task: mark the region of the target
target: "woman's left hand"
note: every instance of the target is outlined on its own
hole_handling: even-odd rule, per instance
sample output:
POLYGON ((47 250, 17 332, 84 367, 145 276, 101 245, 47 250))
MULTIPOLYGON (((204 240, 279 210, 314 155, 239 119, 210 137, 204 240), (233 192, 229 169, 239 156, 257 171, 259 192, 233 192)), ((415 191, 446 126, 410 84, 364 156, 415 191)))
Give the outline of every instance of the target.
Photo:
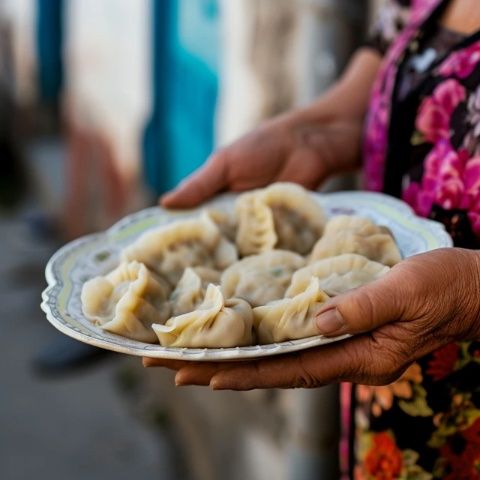
POLYGON ((267 359, 244 362, 205 363, 144 358, 144 366, 164 366, 178 371, 175 378, 177 385, 209 385, 214 389, 247 390, 257 388, 275 388, 316 387, 338 381, 348 381, 361 384, 384 385, 395 381, 413 361, 452 341, 480 339, 480 252, 453 248, 437 250, 412 257, 398 264, 382 279, 334 298, 326 304, 316 319, 319 333, 329 336, 353 334, 353 338, 313 349, 267 359))

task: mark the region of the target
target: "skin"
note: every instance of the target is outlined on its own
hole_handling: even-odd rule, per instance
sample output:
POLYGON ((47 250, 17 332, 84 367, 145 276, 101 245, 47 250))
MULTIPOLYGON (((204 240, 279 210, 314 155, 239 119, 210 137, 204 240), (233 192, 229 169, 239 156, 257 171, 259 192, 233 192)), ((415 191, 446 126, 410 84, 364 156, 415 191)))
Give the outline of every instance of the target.
MULTIPOLYGON (((145 367, 160 366, 178 371, 175 379, 176 385, 208 385, 213 389, 249 390, 256 388, 310 388, 341 381, 372 385, 385 385, 397 380, 411 363, 449 342, 480 339, 480 252, 453 248, 433 251, 404 260, 378 281, 338 296, 327 303, 315 320, 319 333, 330 337, 348 333, 356 336, 348 340, 305 351, 263 360, 245 362, 197 363, 144 358, 145 367)), ((361 134, 370 91, 382 59, 374 52, 363 48, 356 54, 346 72, 333 88, 311 106, 285 114, 262 125, 256 130, 214 154, 203 168, 161 199, 161 205, 170 208, 193 207, 223 190, 240 191, 264 186, 276 181, 296 182, 308 188, 316 188, 330 175, 359 167, 361 134)), ((441 22, 447 27, 467 34, 480 28, 480 10, 477 0, 455 0, 450 3, 441 22)))
POLYGON ((364 49, 355 55, 343 78, 318 101, 308 107, 287 113, 264 123, 257 129, 241 138, 229 146, 214 153, 207 161, 204 167, 182 182, 177 189, 161 198, 161 205, 168 208, 186 208, 195 206, 221 191, 241 191, 264 186, 277 181, 289 181, 298 183, 308 188, 315 188, 331 174, 358 168, 360 164, 360 146, 363 121, 371 87, 380 63, 380 56, 369 49, 364 49))
POLYGON ((208 385, 213 389, 249 390, 256 388, 312 388, 339 381, 346 381, 370 385, 384 385, 396 381, 412 362, 452 341, 474 340, 480 338, 480 254, 475 251, 459 249, 441 249, 412 257, 397 265, 380 280, 337 297, 327 303, 316 320, 319 333, 331 336, 347 333, 356 335, 351 339, 317 348, 269 359, 247 362, 211 363, 174 361, 144 358, 144 367, 159 366, 177 370, 175 381, 177 385, 208 385))

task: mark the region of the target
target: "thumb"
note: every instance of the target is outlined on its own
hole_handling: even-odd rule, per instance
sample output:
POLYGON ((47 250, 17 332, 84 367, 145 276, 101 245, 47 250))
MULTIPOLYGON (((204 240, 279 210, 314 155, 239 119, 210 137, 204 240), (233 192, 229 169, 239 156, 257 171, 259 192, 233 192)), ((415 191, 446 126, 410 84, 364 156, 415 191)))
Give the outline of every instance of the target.
POLYGON ((225 170, 225 164, 222 152, 218 152, 211 157, 204 166, 185 179, 176 189, 162 196, 160 202, 163 207, 170 208, 188 208, 196 206, 208 199, 226 187, 227 181, 225 170))
POLYGON ((405 299, 409 298, 405 291, 405 279, 398 272, 402 269, 397 270, 393 269, 383 277, 369 284, 338 296, 327 302, 316 318, 316 323, 320 333, 326 336, 336 336, 346 334, 356 334, 371 331, 381 326, 401 318, 405 312, 405 299))

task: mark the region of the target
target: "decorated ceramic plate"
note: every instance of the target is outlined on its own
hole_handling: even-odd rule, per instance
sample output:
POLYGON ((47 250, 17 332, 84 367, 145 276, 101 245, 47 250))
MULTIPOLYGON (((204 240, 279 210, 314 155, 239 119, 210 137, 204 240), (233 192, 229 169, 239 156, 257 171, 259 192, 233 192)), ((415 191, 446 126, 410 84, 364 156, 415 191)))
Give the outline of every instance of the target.
MULTIPOLYGON (((264 357, 301 350, 340 340, 346 337, 327 338, 319 336, 273 344, 231 348, 203 349, 163 347, 157 344, 149 344, 133 340, 104 331, 90 322, 82 313, 81 294, 83 284, 93 277, 106 274, 118 265, 121 250, 147 230, 166 224, 175 220, 198 216, 199 210, 173 211, 155 207, 129 215, 104 232, 83 237, 66 245, 53 255, 46 267, 46 277, 48 285, 42 296, 42 308, 51 324, 65 334, 85 343, 110 350, 133 355, 187 360, 216 361, 264 357)), ((404 258, 438 248, 452 246, 452 241, 442 224, 417 217, 405 203, 382 194, 358 192, 341 192, 328 194, 313 194, 328 216, 343 214, 370 217, 375 223, 387 226, 392 232, 404 258)), ((236 195, 226 194, 218 197, 202 207, 213 207, 232 213, 236 195)))

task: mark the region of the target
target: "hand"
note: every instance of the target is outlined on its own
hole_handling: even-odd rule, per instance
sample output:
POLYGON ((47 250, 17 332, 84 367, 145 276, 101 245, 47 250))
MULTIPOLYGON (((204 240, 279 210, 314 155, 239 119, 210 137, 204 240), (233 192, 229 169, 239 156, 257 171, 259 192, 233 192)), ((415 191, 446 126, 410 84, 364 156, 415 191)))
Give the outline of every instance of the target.
POLYGON ((325 305, 316 320, 319 332, 330 337, 347 333, 356 335, 351 339, 301 352, 264 360, 244 362, 212 363, 173 361, 144 358, 144 366, 164 366, 178 371, 175 378, 177 385, 209 385, 214 389, 248 390, 255 388, 269 388, 316 387, 338 381, 345 381, 373 385, 384 385, 395 381, 412 362, 452 341, 480 339, 480 252, 458 249, 441 249, 412 257, 398 264, 382 279, 334 298, 325 305))
POLYGON ((276 181, 286 181, 295 182, 311 189, 317 188, 323 180, 332 173, 353 168, 358 162, 360 147, 361 121, 320 123, 305 119, 298 113, 292 113, 272 120, 227 147, 220 150, 213 154, 202 168, 182 182, 176 190, 161 197, 161 204, 168 208, 185 208, 197 205, 222 190, 241 191, 265 186, 276 181))

